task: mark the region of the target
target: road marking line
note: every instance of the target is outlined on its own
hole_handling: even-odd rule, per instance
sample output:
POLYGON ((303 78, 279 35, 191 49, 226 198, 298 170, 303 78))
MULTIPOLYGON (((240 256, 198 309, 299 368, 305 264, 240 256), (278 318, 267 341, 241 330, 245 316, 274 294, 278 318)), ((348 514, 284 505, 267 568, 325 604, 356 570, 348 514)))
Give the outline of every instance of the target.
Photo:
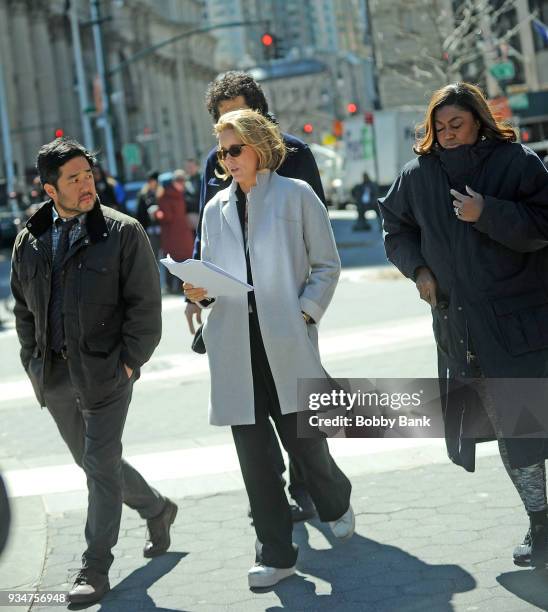
MULTIPOLYGON (((231 443, 129 456, 127 460, 148 480, 155 482, 170 480, 180 480, 239 471, 239 465, 234 445, 231 443)), ((6 481, 10 497, 24 497, 86 490, 86 480, 83 470, 75 464, 64 464, 51 466, 6 471, 3 475, 6 481)), ((334 458, 361 458, 384 452, 427 447, 438 447, 443 450, 443 441, 436 439, 329 439, 329 446, 334 458)))

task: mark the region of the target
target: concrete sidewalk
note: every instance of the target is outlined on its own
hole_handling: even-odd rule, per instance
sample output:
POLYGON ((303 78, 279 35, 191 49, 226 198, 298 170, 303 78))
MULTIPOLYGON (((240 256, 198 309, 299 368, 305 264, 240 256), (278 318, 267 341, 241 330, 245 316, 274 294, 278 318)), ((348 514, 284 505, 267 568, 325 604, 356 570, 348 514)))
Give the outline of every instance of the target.
MULTIPOLYGON (((356 535, 345 544, 334 541, 327 526, 315 521, 295 526, 294 540, 299 546, 298 574, 269 590, 251 592, 247 586, 247 571, 253 562, 254 532, 245 514, 247 499, 243 490, 177 500, 180 510, 173 528, 172 548, 165 556, 149 561, 140 556, 145 534, 144 522, 133 512, 124 508, 120 538, 110 576, 112 590, 101 603, 87 608, 104 612, 175 611, 211 612, 222 611, 295 611, 447 612, 451 611, 514 612, 548 609, 548 573, 513 567, 511 556, 514 545, 522 540, 527 527, 526 516, 497 456, 479 459, 477 472, 470 475, 448 462, 406 470, 354 477, 352 502, 357 516, 356 535)), ((43 517, 43 528, 35 506, 27 497, 26 512, 31 514, 17 518, 27 534, 26 551, 36 572, 32 582, 38 590, 66 590, 70 587, 69 569, 79 567, 79 556, 84 547, 83 532, 85 513, 81 510, 43 517), (35 525, 35 533, 27 531, 35 525)), ((32 612, 48 612, 52 607, 32 606, 32 612)), ((4 574, 2 584, 23 589, 26 585, 8 585, 4 574)))

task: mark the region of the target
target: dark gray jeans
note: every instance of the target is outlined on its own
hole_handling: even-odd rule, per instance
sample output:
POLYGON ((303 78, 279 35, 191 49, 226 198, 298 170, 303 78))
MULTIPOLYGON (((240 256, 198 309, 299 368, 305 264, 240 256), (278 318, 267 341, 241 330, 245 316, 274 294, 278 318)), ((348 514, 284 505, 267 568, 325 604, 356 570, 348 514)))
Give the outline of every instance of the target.
POLYGON ((87 548, 82 557, 83 566, 92 568, 107 574, 113 559, 111 551, 118 539, 123 502, 135 510, 145 519, 152 518, 161 512, 166 500, 143 479, 141 475, 122 458, 122 435, 132 394, 133 379, 128 379, 122 366, 119 373, 119 381, 114 391, 98 405, 88 407, 83 398, 79 397, 71 382, 67 362, 58 358, 53 358, 48 369, 44 394, 47 407, 55 422, 75 461, 86 472, 88 492, 88 509, 85 533, 87 548))

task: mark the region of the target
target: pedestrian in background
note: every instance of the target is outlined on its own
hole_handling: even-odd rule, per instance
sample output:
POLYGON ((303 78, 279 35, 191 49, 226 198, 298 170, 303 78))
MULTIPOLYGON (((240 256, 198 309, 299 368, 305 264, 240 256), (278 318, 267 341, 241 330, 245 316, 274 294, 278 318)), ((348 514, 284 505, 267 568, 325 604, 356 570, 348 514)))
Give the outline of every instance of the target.
POLYGON ((270 587, 294 573, 298 550, 292 543, 292 515, 276 463, 271 454, 271 418, 284 446, 302 468, 305 484, 313 499, 322 521, 329 521, 335 537, 348 539, 354 533, 354 516, 350 502, 351 484, 332 459, 325 439, 297 438, 297 383, 299 378, 327 378, 320 359, 317 341, 317 325, 331 301, 340 273, 340 262, 327 211, 308 183, 279 176, 276 172, 284 159, 287 149, 277 126, 257 112, 247 109, 223 114, 215 126, 219 144, 218 154, 223 170, 221 179, 233 178, 229 187, 219 192, 206 206, 203 216, 201 259, 221 266, 231 274, 253 285, 254 290, 241 297, 220 297, 210 301, 205 290, 185 283, 185 294, 190 300, 210 306, 211 311, 203 328, 211 375, 210 422, 214 425, 230 425, 250 503, 257 540, 256 565, 248 571, 249 587, 270 587))
POLYGON ((125 212, 125 206, 124 201, 120 199, 120 194, 119 187, 116 180, 105 171, 99 163, 93 167, 93 175, 96 187, 97 194, 102 205, 108 206, 121 212, 125 212))
POLYGON ((187 216, 189 224, 194 232, 196 232, 199 220, 201 182, 202 178, 199 169, 198 163, 195 159, 191 158, 186 161, 185 168, 186 175, 185 190, 185 200, 187 211, 187 216))
POLYGON ((379 210, 377 198, 377 184, 371 180, 367 172, 363 174, 362 182, 354 186, 350 192, 357 208, 357 219, 353 227, 353 231, 371 230, 371 226, 366 217, 366 213, 369 209, 375 211, 379 227, 382 231, 382 222, 379 210))
POLYGON ((88 488, 88 508, 85 532, 87 547, 82 556, 82 567, 69 594, 70 603, 89 603, 100 600, 110 587, 108 573, 114 558, 111 551, 117 542, 123 501, 147 520, 149 535, 143 553, 146 558, 164 553, 170 545, 169 531, 177 513, 177 506, 154 490, 132 466, 122 459, 122 435, 135 381, 139 378, 141 368, 150 358, 161 337, 161 300, 158 268, 145 233, 140 224, 132 218, 99 203, 93 179, 94 157, 76 141, 60 138, 43 146, 38 153, 37 168, 49 200, 31 217, 15 242, 12 260, 11 287, 15 302, 16 329, 21 346, 21 360, 41 406, 47 407, 75 461, 85 471, 88 488))
MULTIPOLYGON (((206 95, 206 103, 209 114, 216 124, 222 114, 239 109, 254 109, 275 124, 275 120, 269 112, 268 103, 261 87, 248 73, 231 71, 226 73, 219 79, 210 83, 206 95)), ((276 173, 282 176, 300 179, 308 183, 320 199, 325 205, 325 198, 318 168, 313 155, 306 143, 291 135, 282 133, 287 153, 276 173)), ((200 215, 202 215, 205 204, 217 193, 230 185, 232 179, 218 163, 217 151, 215 147, 208 155, 202 180, 200 195, 200 215)), ((296 503, 292 505, 292 515, 294 521, 306 520, 314 517, 316 513, 313 503, 306 489, 300 468, 290 457, 289 470, 290 476, 289 493, 296 503)), ((191 333, 195 333, 194 320, 198 325, 202 324, 200 307, 190 302, 186 306, 185 313, 191 333)), ((278 467, 282 481, 285 465, 275 433, 271 427, 271 453, 278 467)), ((193 257, 199 259, 201 248, 201 220, 198 224, 193 257)))
POLYGON ((137 202, 137 210, 136 217, 145 230, 149 238, 156 259, 158 259, 160 248, 160 236, 161 230, 159 222, 156 217, 156 213, 158 209, 159 172, 153 171, 147 175, 147 181, 140 191, 137 202))
MULTIPOLYGON (((164 256, 170 255, 175 261, 184 261, 192 256, 194 237, 187 218, 184 194, 186 178, 183 170, 178 169, 174 171, 172 179, 161 191, 158 200, 159 209, 155 214, 161 228, 161 246, 164 256)), ((180 280, 165 268, 165 279, 166 291, 171 294, 181 294, 180 280)))
POLYGON ((548 449, 547 431, 541 437, 524 439, 505 437, 501 429, 507 404, 505 388, 518 378, 547 378, 548 371, 548 172, 532 149, 517 143, 514 129, 496 120, 481 90, 469 83, 454 83, 433 93, 415 147, 418 158, 406 164, 385 198, 380 200, 387 256, 403 274, 414 281, 421 298, 431 305, 441 381, 447 446, 450 458, 469 471, 475 470, 475 438, 463 435, 481 412, 485 413, 497 438, 502 461, 530 517, 530 529, 523 544, 514 550, 514 563, 544 567, 548 560, 548 528, 545 465, 548 449), (478 379, 468 388, 459 383, 471 378, 478 379))

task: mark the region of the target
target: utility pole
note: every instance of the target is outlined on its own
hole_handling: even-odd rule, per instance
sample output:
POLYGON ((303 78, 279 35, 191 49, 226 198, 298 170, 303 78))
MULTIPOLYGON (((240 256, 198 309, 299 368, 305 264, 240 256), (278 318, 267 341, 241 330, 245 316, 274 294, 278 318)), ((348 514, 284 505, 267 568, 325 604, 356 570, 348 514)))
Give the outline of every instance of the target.
POLYGON ((76 71, 78 95, 79 95, 80 109, 85 146, 90 151, 94 149, 94 145, 93 132, 89 112, 90 109, 88 100, 81 45, 78 16, 78 0, 71 0, 70 11, 70 21, 73 45, 76 71))
POLYGON ((8 196, 14 190, 14 181, 15 177, 14 168, 13 156, 11 144, 10 129, 8 114, 6 92, 3 67, 0 63, 0 118, 2 133, 2 138, 4 153, 4 157, 6 169, 6 184, 8 196))
POLYGON ((102 40, 101 23, 99 4, 99 0, 91 0, 91 18, 98 75, 100 80, 101 88, 101 94, 103 106, 100 118, 105 134, 107 161, 109 172, 114 176, 118 175, 113 134, 110 111, 109 91, 107 85, 106 71, 102 40))

